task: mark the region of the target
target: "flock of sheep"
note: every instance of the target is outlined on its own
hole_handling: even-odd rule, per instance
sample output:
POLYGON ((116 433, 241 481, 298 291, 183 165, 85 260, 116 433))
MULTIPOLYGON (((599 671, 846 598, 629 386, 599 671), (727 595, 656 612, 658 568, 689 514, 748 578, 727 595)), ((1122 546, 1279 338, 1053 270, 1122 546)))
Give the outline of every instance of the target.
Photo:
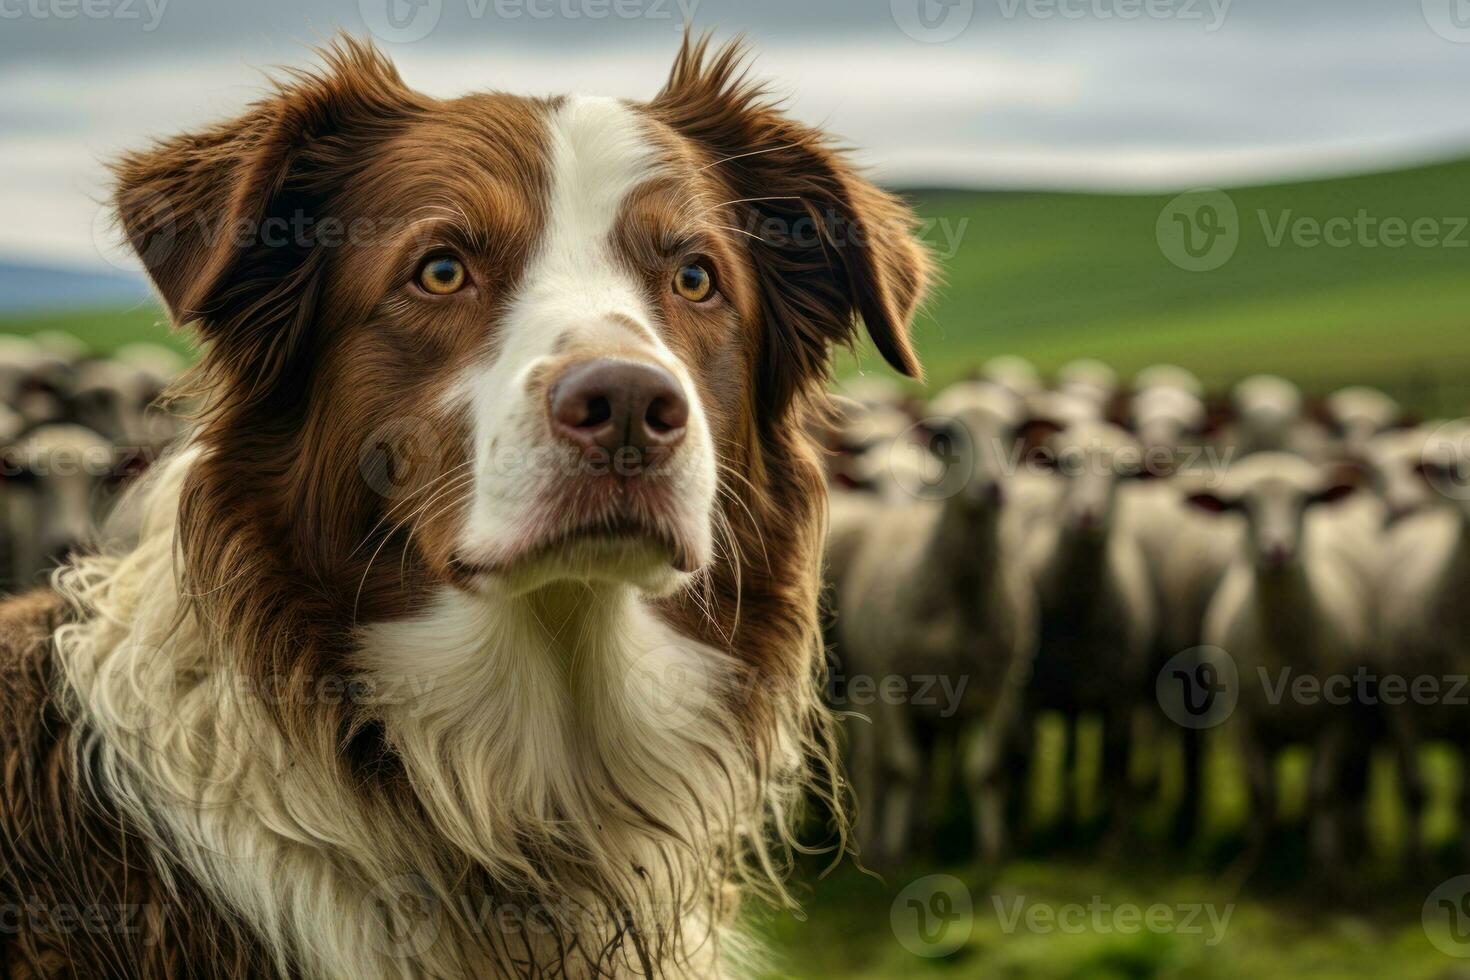
MULTIPOLYGON (((1001 861, 1029 821, 1024 804, 1038 716, 1055 712, 1066 724, 1062 821, 1075 826, 1079 775, 1091 777, 1106 837, 1117 842, 1136 825, 1140 802, 1161 785, 1159 745, 1173 744, 1183 772, 1173 831, 1185 843, 1201 824, 1203 740, 1211 729, 1238 734, 1251 799, 1244 860, 1252 865, 1269 845, 1278 814, 1276 762, 1288 746, 1310 748, 1307 833, 1314 859, 1328 869, 1365 853, 1369 762, 1378 747, 1393 750, 1408 827, 1406 853, 1417 859, 1426 793, 1420 762, 1427 741, 1448 740, 1470 765, 1470 422, 1414 422, 1382 391, 1355 386, 1309 402, 1294 384, 1276 376, 1247 377, 1222 398, 1210 398, 1194 375, 1168 364, 1146 369, 1126 385, 1099 361, 1073 361, 1047 386, 1027 362, 1006 356, 923 404, 869 378, 848 386, 837 417, 819 433, 830 451, 831 525, 827 563, 831 647, 844 692, 863 678, 868 698, 834 697, 848 715, 849 769, 861 810, 857 833, 864 858, 877 866, 909 859, 930 836, 934 786, 961 785, 969 799, 978 850, 988 861, 1001 861), (1079 774, 1078 725, 1087 717, 1101 721, 1101 759, 1094 772, 1079 774)), ((1470 854, 1470 792, 1460 792, 1460 833, 1470 854)))
MULTIPOLYGON (((1447 740, 1470 763, 1470 422, 1411 422, 1391 398, 1370 388, 1345 388, 1310 406, 1293 383, 1270 375, 1247 378, 1215 404, 1190 372, 1166 364, 1142 371, 1127 386, 1098 361, 1073 361, 1048 385, 1020 358, 1000 358, 923 404, 871 379, 849 385, 839 415, 818 434, 831 452, 830 637, 849 715, 849 767, 862 809, 858 837, 865 859, 877 865, 907 859, 928 836, 933 786, 956 783, 967 790, 980 853, 1001 861, 1027 824, 1026 797, 1038 715, 1056 712, 1067 724, 1062 820, 1078 817, 1078 723, 1096 717, 1103 733, 1095 793, 1110 837, 1126 834, 1160 776, 1139 776, 1139 744, 1177 742, 1184 775, 1174 832, 1187 840, 1201 822, 1203 735, 1218 724, 1239 733, 1250 791, 1249 853, 1260 856, 1277 815, 1275 761, 1292 744, 1311 748, 1308 812, 1312 853, 1327 866, 1363 851, 1370 754, 1381 745, 1395 751, 1411 856, 1417 856, 1426 792, 1419 760, 1427 740, 1447 740)), ((179 422, 154 402, 185 365, 178 354, 142 343, 96 358, 70 334, 54 333, 0 337, 0 587, 13 591, 35 584, 71 550, 89 541, 119 487, 177 435, 179 422)), ((1461 836, 1470 854, 1470 787, 1460 793, 1461 836)))
POLYGON ((84 343, 70 334, 53 331, 26 337, 0 335, 0 543, 0 590, 15 593, 37 584, 73 549, 95 543, 99 519, 109 510, 123 484, 147 465, 178 432, 178 419, 153 403, 185 365, 180 355, 151 343, 125 345, 111 357, 94 357, 84 343))

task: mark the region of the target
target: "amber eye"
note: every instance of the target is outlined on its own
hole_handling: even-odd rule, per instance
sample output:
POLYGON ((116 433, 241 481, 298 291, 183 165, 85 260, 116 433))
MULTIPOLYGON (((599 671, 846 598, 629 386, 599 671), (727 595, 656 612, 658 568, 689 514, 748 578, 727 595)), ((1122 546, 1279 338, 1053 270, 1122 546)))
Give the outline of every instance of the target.
POLYGON ((448 295, 456 292, 464 286, 467 276, 463 263, 453 256, 439 256, 427 260, 421 267, 417 276, 418 285, 427 292, 438 295, 448 295))
POLYGON ((690 302, 699 303, 708 299, 714 294, 714 280, 707 266, 702 263, 690 263, 681 267, 674 276, 673 285, 675 291, 682 297, 690 302))

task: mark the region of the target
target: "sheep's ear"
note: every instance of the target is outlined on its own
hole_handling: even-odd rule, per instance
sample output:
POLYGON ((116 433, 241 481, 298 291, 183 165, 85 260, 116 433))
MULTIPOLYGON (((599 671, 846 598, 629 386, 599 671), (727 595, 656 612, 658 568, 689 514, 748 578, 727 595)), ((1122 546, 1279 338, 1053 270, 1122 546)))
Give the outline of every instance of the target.
POLYGON ((785 116, 744 76, 744 53, 738 41, 710 54, 708 38, 693 42, 687 34, 667 83, 649 106, 651 113, 705 149, 711 170, 729 187, 738 226, 751 229, 753 237, 747 243, 757 270, 765 323, 761 379, 775 401, 782 404, 806 381, 827 376, 832 345, 852 346, 860 319, 882 356, 901 374, 919 379, 923 371, 910 343, 910 325, 932 278, 931 259, 917 237, 917 220, 910 208, 860 175, 824 135, 785 116))
POLYGON ((1205 490, 1191 492, 1185 496, 1185 502, 1196 509, 1212 514, 1221 514, 1234 510, 1234 504, 1221 495, 1205 490))
POLYGON ((1033 416, 1017 427, 1016 435, 1025 451, 1045 446, 1051 438, 1064 430, 1065 426, 1056 420, 1047 417, 1033 416))
POLYGON ((198 132, 169 139, 125 156, 114 165, 116 214, 129 242, 142 261, 176 325, 194 323, 205 338, 218 341, 236 340, 258 351, 283 352, 311 314, 311 267, 321 261, 312 233, 328 204, 325 173, 340 178, 350 173, 363 148, 351 135, 367 127, 380 136, 412 101, 391 65, 370 46, 344 38, 323 52, 324 68, 318 73, 295 73, 238 119, 198 132), (248 331, 250 338, 227 336, 248 331))
POLYGON ((1367 478, 1365 468, 1359 465, 1345 462, 1333 466, 1327 474, 1322 487, 1312 495, 1310 502, 1316 504, 1333 504, 1352 496, 1361 488, 1367 478))

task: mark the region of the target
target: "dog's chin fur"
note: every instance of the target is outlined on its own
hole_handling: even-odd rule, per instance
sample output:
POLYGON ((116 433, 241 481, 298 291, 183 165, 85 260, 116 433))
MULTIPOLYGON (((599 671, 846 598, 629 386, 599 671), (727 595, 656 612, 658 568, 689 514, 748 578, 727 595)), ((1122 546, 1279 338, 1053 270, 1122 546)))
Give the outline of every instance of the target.
POLYGON ((77 614, 55 637, 90 778, 156 846, 163 878, 184 871, 261 932, 280 968, 319 977, 484 976, 521 972, 531 963, 557 964, 569 976, 638 974, 713 975, 741 951, 728 883, 753 867, 772 884, 776 864, 757 831, 771 818, 782 827, 794 780, 800 762, 794 716, 766 749, 753 749, 728 707, 743 675, 730 656, 680 636, 657 619, 626 583, 559 584, 510 599, 444 588, 413 618, 363 627, 351 692, 399 765, 389 778, 344 767, 340 745, 325 733, 317 746, 290 744, 267 710, 269 693, 251 689, 237 674, 240 651, 200 622, 208 604, 181 598, 174 545, 179 491, 198 453, 186 452, 167 465, 147 493, 142 541, 126 556, 88 558, 58 574, 57 586, 77 614))
POLYGON ((673 595, 693 577, 672 567, 671 547, 651 539, 619 537, 585 537, 559 544, 550 550, 539 550, 501 571, 477 575, 473 591, 488 596, 527 597, 542 590, 572 587, 582 583, 610 587, 627 586, 646 596, 661 597, 673 595))

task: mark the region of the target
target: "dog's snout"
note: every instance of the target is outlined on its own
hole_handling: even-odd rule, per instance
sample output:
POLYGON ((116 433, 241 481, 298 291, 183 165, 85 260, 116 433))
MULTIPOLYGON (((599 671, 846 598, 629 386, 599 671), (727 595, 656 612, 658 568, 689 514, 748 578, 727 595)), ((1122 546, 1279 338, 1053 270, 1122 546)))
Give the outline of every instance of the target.
POLYGON ((628 447, 637 450, 670 450, 683 440, 690 408, 678 380, 669 371, 649 363, 596 358, 572 365, 552 384, 549 407, 552 425, 561 437, 586 450, 600 448, 613 454, 628 447))

